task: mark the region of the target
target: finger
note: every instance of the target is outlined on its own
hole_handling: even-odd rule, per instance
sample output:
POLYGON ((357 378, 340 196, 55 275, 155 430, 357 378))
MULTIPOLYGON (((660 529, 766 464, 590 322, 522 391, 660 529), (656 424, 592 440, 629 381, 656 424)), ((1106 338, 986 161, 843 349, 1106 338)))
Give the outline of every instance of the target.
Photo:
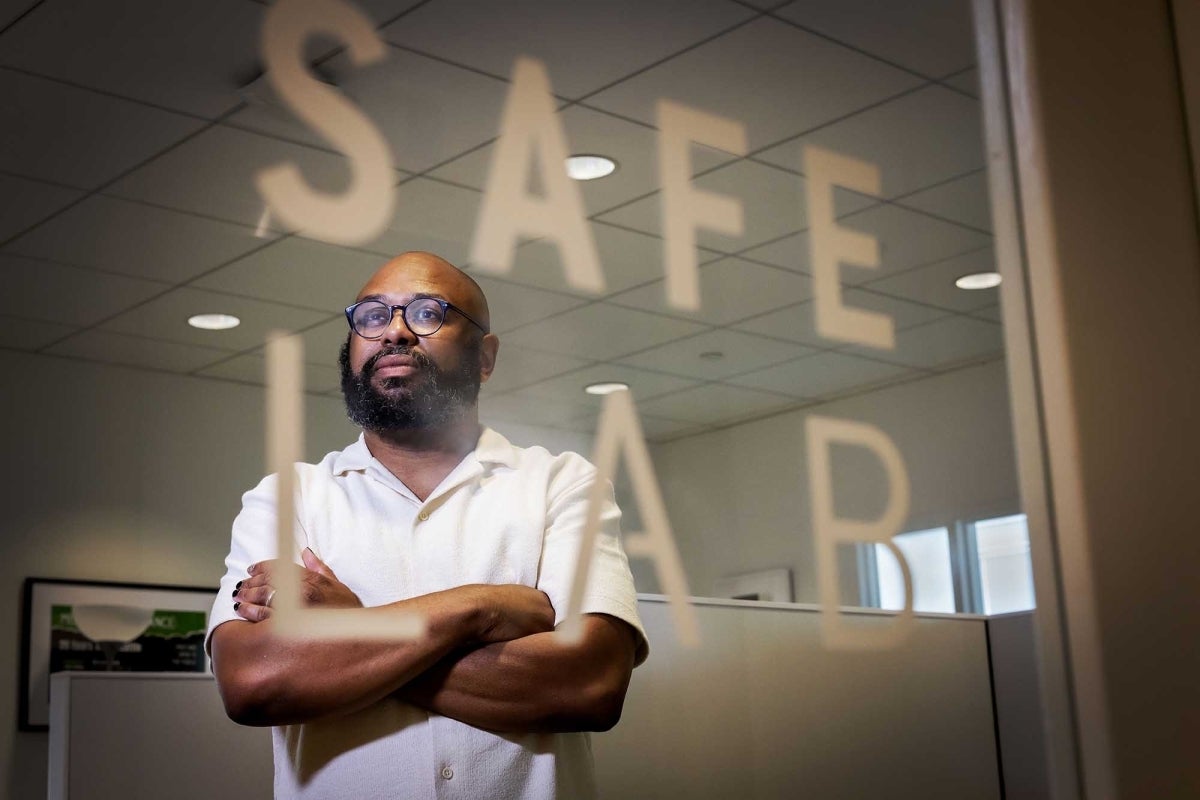
POLYGON ((336 576, 330 567, 323 562, 315 553, 311 548, 306 547, 301 553, 301 557, 305 567, 310 570, 333 580, 337 580, 336 576))
POLYGON ((234 609, 238 616, 252 622, 260 622, 270 618, 272 614, 271 609, 266 606, 248 602, 239 602, 234 604, 234 609))
POLYGON ((253 576, 265 573, 268 573, 277 567, 281 560, 279 559, 269 559, 251 564, 247 569, 248 575, 253 576))

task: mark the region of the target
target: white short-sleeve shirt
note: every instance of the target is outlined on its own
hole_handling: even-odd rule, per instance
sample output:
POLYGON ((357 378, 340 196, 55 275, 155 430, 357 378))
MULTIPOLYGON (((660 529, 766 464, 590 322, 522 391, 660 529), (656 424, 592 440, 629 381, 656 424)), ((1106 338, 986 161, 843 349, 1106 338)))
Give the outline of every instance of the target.
MULTIPOLYGON (((494 431, 485 428, 476 447, 423 502, 371 455, 362 437, 343 451, 328 454, 319 464, 297 464, 297 551, 308 546, 370 607, 472 583, 518 583, 542 589, 552 601, 558 624, 564 617, 595 468, 574 452, 554 456, 541 447, 518 448, 494 431)), ((589 737, 586 733, 503 735, 487 732, 391 698, 350 715, 273 729, 276 798, 436 798, 440 800, 583 798, 595 796, 589 737)), ((234 522, 231 551, 211 617, 209 633, 222 623, 248 624, 234 612, 232 590, 252 563, 276 557, 274 475, 243 496, 243 509, 234 522)), ((609 491, 581 611, 611 615, 630 624, 639 634, 638 662, 646 658, 646 643, 628 563, 619 541, 619 513, 609 491)))

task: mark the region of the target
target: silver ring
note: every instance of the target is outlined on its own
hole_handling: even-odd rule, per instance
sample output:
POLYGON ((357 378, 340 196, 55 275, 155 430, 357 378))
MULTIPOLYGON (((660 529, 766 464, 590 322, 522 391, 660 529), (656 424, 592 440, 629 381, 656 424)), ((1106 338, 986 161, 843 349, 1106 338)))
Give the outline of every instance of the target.
POLYGON ((266 600, 265 605, 268 608, 272 606, 272 602, 276 592, 275 588, 272 588, 266 600))

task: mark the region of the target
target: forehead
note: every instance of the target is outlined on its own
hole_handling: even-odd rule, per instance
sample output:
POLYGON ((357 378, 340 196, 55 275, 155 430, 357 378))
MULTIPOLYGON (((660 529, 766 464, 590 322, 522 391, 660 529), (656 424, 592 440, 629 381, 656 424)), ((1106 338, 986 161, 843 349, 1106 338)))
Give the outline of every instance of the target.
POLYGON ((443 298, 458 304, 467 302, 470 297, 468 283, 458 271, 437 261, 425 259, 393 260, 377 271, 358 294, 358 299, 376 295, 402 299, 417 295, 431 295, 443 298))

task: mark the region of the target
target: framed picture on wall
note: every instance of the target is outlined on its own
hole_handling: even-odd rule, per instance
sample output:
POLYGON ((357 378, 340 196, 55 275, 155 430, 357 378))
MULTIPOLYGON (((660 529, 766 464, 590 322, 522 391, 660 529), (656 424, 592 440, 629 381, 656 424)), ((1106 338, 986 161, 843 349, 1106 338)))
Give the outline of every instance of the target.
POLYGON ((31 577, 24 580, 21 659, 21 686, 19 724, 21 730, 47 730, 49 719, 50 673, 61 671, 207 672, 211 669, 203 645, 209 615, 216 592, 216 588, 68 580, 31 577))

